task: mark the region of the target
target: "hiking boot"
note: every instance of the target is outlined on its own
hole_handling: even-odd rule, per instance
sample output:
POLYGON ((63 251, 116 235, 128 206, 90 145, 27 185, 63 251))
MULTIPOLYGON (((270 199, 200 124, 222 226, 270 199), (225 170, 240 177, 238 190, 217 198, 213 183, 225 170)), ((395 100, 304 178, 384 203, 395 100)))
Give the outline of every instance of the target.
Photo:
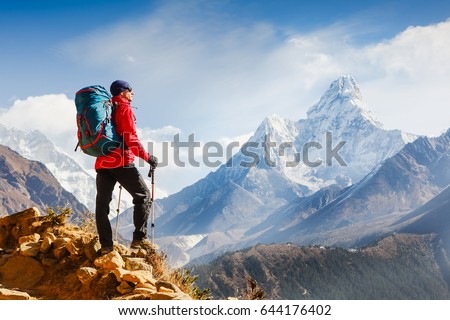
POLYGON ((148 249, 152 247, 152 244, 150 240, 146 239, 143 239, 139 240, 133 240, 131 243, 130 248, 133 249, 148 249))
POLYGON ((102 256, 110 253, 114 251, 114 249, 111 245, 111 247, 102 247, 100 251, 100 253, 102 256))

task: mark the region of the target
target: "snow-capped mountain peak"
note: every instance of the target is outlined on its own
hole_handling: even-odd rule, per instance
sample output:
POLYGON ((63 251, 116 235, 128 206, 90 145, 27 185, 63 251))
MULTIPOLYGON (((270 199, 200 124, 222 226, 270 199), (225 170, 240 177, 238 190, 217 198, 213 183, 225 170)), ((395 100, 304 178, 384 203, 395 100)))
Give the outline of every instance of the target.
POLYGON ((235 157, 236 163, 243 158, 250 160, 257 159, 257 167, 262 169, 269 167, 276 170, 289 180, 306 187, 309 193, 334 183, 343 177, 349 181, 357 182, 361 179, 380 162, 398 151, 408 142, 414 140, 415 136, 406 134, 398 130, 385 130, 380 122, 373 117, 362 99, 362 94, 356 82, 352 76, 342 76, 333 82, 317 104, 309 109, 307 118, 296 121, 285 119, 276 114, 266 117, 259 126, 250 140, 249 148, 245 149, 235 157), (338 150, 337 156, 339 161, 330 158, 333 150, 338 150))
POLYGON ((256 131, 254 136, 249 140, 259 142, 264 141, 266 135, 270 137, 270 140, 279 143, 290 141, 294 141, 296 136, 298 135, 298 128, 297 124, 293 121, 285 119, 274 113, 273 115, 266 117, 256 131))
POLYGON ((374 126, 381 129, 383 127, 382 123, 373 116, 363 101, 361 92, 356 82, 352 76, 347 75, 341 77, 333 82, 317 104, 313 106, 308 110, 307 115, 308 119, 324 122, 327 119, 343 119, 349 122, 358 119, 369 122, 374 126))
POLYGON ((342 76, 331 84, 330 89, 331 89, 338 92, 340 96, 346 97, 350 97, 355 99, 362 100, 362 96, 358 86, 356 82, 352 76, 348 75, 343 75, 345 76, 342 76))

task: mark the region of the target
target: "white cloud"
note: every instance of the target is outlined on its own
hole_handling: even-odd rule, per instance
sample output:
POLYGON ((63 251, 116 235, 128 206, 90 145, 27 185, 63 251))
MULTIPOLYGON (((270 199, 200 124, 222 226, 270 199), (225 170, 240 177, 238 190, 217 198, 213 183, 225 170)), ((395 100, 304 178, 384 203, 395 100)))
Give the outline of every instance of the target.
POLYGON ((173 126, 169 125, 168 125, 161 128, 155 128, 157 129, 145 127, 143 128, 138 128, 138 136, 142 139, 146 141, 160 142, 164 141, 168 141, 172 140, 174 135, 179 134, 183 131, 182 130, 173 126))
POLYGON ((23 100, 16 99, 9 108, 0 110, 0 122, 8 127, 25 131, 38 130, 67 154, 72 157, 89 173, 95 175, 92 171, 94 166, 94 158, 85 155, 81 152, 74 152, 77 142, 76 111, 74 101, 70 99, 64 94, 48 94, 48 95, 29 97, 23 100))
POLYGON ((356 51, 354 56, 359 55, 359 69, 363 75, 364 81, 361 85, 363 93, 374 112, 386 126, 391 129, 397 128, 414 133, 430 135, 438 135, 450 127, 450 109, 448 105, 450 98, 450 91, 447 86, 450 81, 450 62, 448 58, 450 54, 450 20, 438 24, 427 26, 411 27, 390 40, 356 51))
MULTIPOLYGON (((419 134, 438 135, 450 127, 450 109, 448 103, 450 96, 448 85, 450 78, 450 20, 435 25, 410 27, 393 38, 379 43, 362 46, 358 46, 351 43, 352 30, 343 28, 322 30, 306 35, 293 36, 277 53, 285 62, 295 73, 304 75, 306 79, 305 88, 320 87, 325 90, 330 82, 342 74, 352 74, 359 84, 366 102, 375 115, 390 129, 400 129, 419 134)), ((280 83, 285 83, 286 77, 280 83)), ((317 94, 316 101, 321 96, 317 94)))
POLYGON ((362 52, 363 57, 374 65, 380 68, 388 75, 392 76, 399 75, 408 80, 416 82, 425 80, 424 78, 432 80, 443 76, 447 79, 450 68, 450 62, 448 58, 450 54, 450 20, 434 25, 426 26, 410 27, 392 39, 369 47, 362 52))
POLYGON ((68 139, 73 142, 76 141, 76 132, 74 129, 76 122, 76 111, 74 101, 69 99, 65 94, 49 94, 44 96, 29 97, 24 100, 15 100, 10 108, 4 109, 0 112, 0 122, 12 127, 22 130, 31 130, 35 129, 40 131, 56 143, 57 140, 61 144, 65 144, 69 143, 68 139), (69 139, 72 134, 73 138, 69 139))

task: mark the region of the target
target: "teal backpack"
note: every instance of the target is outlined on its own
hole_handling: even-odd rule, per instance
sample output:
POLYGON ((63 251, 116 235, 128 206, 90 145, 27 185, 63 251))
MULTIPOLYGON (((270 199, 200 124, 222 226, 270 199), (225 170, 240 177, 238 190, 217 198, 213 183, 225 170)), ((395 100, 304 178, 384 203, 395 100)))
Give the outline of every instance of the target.
POLYGON ((122 144, 121 139, 116 133, 112 119, 113 106, 109 92, 103 87, 99 85, 94 85, 80 89, 75 96, 75 103, 77 111, 78 143, 75 149, 75 152, 79 146, 83 152, 94 157, 103 156, 109 154, 113 149, 120 148, 122 144))

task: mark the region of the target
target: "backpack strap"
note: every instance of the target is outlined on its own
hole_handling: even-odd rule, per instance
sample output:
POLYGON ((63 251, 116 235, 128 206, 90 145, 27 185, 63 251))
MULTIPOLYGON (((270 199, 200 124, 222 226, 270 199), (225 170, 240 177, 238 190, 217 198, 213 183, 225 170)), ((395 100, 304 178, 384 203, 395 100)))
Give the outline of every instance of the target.
MULTIPOLYGON (((111 122, 112 126, 116 128, 116 111, 118 104, 117 102, 112 101, 112 99, 110 99, 111 105, 111 122)), ((121 147, 123 150, 127 150, 128 148, 125 143, 123 136, 121 135, 116 131, 116 133, 119 137, 121 140, 121 147)))

